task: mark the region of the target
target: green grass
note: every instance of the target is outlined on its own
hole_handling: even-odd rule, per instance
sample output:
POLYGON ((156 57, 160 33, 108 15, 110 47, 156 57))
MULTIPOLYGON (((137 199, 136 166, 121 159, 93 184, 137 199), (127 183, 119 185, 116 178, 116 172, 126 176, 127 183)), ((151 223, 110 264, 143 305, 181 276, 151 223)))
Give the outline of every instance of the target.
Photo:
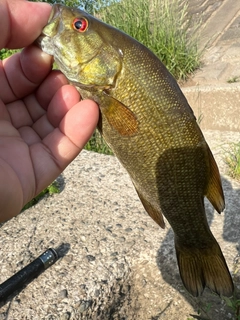
POLYGON ((7 58, 13 54, 20 51, 20 50, 17 49, 15 50, 16 49, 12 50, 3 48, 3 49, 0 50, 0 60, 6 59, 7 58))
POLYGON ((84 149, 95 152, 109 155, 113 155, 113 153, 112 151, 106 143, 103 138, 97 130, 96 129, 93 135, 86 145, 85 145, 84 149))
POLYGON ((228 307, 234 312, 235 320, 240 320, 240 299, 235 298, 237 297, 228 298, 224 297, 225 302, 228 307))
POLYGON ((56 181, 55 181, 45 189, 38 195, 30 201, 23 207, 22 211, 23 211, 31 207, 37 203, 38 203, 40 199, 42 199, 43 196, 47 194, 51 195, 55 193, 59 193, 60 191, 59 187, 56 181))
MULTIPOLYGON (((197 316, 193 315, 193 317, 188 317, 187 320, 201 319, 204 320, 211 320, 216 319, 214 315, 215 314, 216 316, 216 305, 213 303, 206 303, 208 302, 203 303, 199 301, 199 304, 196 300, 197 305, 196 306, 198 310, 197 311, 197 316)), ((232 314, 233 318, 230 318, 236 320, 240 320, 240 300, 235 296, 234 296, 230 298, 225 297, 221 297, 222 301, 221 305, 225 307, 226 308, 225 312, 228 313, 232 314)), ((217 297, 218 300, 219 298, 220 297, 213 293, 214 297, 217 297)))
POLYGON ((225 162, 228 166, 228 174, 233 178, 239 181, 240 181, 240 142, 238 143, 234 143, 230 145, 230 150, 226 151, 225 152, 225 162))
POLYGON ((172 74, 179 80, 183 80, 200 66, 200 53, 198 49, 198 43, 196 34, 196 28, 187 16, 187 1, 183 0, 139 0, 138 2, 130 0, 122 0, 102 9, 97 14, 104 21, 109 24, 114 26, 135 38, 146 46, 158 56, 172 74), (191 26, 191 34, 188 33, 191 26))
POLYGON ((231 78, 227 81, 227 82, 231 84, 231 83, 235 83, 240 81, 240 76, 235 76, 231 78))

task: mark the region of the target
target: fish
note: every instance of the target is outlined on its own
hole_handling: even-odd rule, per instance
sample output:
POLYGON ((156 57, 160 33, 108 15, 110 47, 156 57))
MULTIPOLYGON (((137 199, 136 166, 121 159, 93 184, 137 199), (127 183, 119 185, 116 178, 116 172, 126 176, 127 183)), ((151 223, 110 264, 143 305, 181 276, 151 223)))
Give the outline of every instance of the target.
POLYGON ((206 287, 221 296, 232 296, 234 289, 232 278, 220 247, 208 225, 204 204, 204 198, 206 196, 218 213, 224 211, 225 203, 219 170, 208 145, 198 125, 193 112, 175 79, 153 52, 132 37, 79 9, 54 4, 48 23, 37 40, 38 46, 45 52, 53 56, 59 68, 67 78, 79 91, 83 99, 90 98, 99 104, 100 117, 97 127, 101 134, 129 175, 145 210, 161 228, 165 227, 165 219, 169 222, 174 232, 175 248, 180 275, 185 288, 194 296, 200 296, 206 287))

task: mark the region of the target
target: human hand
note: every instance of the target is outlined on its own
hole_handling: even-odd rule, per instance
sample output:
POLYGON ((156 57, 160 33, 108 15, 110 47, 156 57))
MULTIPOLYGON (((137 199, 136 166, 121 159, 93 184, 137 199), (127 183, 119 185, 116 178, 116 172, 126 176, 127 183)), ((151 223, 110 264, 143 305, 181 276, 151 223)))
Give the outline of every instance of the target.
POLYGON ((19 213, 25 204, 50 184, 79 153, 92 134, 97 124, 98 118, 98 106, 91 100, 79 101, 80 97, 76 89, 69 85, 65 76, 58 71, 51 71, 52 57, 44 53, 38 48, 30 44, 40 35, 42 29, 47 22, 51 9, 50 5, 43 3, 33 3, 23 0, 1 0, 0 23, 1 29, 0 48, 6 47, 11 49, 25 47, 22 52, 14 55, 0 62, 0 188, 0 222, 9 219, 19 213))

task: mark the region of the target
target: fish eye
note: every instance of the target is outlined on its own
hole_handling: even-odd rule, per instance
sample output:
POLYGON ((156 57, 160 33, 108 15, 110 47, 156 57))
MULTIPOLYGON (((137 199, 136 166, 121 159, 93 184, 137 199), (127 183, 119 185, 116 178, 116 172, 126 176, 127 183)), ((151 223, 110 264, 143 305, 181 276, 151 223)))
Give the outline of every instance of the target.
POLYGON ((73 28, 74 29, 79 32, 85 32, 88 26, 88 21, 86 19, 82 18, 75 18, 72 24, 73 28))

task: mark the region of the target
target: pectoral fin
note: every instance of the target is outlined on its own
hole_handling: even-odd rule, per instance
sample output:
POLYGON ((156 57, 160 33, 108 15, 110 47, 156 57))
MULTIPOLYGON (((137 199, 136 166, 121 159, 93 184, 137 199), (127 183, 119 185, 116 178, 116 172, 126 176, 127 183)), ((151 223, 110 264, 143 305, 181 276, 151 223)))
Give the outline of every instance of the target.
POLYGON ((136 190, 141 201, 145 209, 150 216, 160 227, 164 229, 165 227, 165 223, 163 217, 163 216, 160 210, 156 210, 139 192, 137 189, 136 190))
POLYGON ((218 168, 214 158, 209 148, 208 149, 209 156, 210 162, 210 176, 208 185, 206 193, 206 196, 208 199, 212 204, 216 210, 220 213, 224 210, 225 206, 224 196, 222 187, 221 180, 218 168))
POLYGON ((132 111, 127 107, 119 101, 105 93, 104 94, 99 104, 100 104, 100 109, 102 113, 106 118, 109 124, 122 136, 131 136, 137 133, 138 131, 138 122, 136 117, 132 111))

